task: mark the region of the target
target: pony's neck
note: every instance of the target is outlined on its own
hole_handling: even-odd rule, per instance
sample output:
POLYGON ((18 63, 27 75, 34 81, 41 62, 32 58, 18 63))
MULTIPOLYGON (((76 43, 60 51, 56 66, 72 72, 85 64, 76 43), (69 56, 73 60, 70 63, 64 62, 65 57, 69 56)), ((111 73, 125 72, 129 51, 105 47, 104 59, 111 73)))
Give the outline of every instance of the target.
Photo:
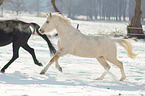
POLYGON ((63 22, 59 22, 57 25, 56 29, 58 33, 59 37, 61 37, 67 35, 72 32, 75 28, 69 23, 63 22))

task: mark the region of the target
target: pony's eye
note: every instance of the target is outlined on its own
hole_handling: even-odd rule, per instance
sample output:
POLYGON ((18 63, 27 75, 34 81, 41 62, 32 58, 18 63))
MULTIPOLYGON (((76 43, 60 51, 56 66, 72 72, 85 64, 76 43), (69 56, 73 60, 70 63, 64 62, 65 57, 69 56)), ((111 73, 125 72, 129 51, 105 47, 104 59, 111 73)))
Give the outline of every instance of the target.
POLYGON ((46 22, 47 23, 49 23, 48 19, 46 22))

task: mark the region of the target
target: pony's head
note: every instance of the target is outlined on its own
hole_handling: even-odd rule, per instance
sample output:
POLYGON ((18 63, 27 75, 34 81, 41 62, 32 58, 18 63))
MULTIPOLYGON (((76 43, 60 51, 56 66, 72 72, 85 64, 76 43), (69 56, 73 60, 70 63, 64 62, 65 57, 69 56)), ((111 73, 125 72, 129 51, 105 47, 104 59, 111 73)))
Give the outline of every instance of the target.
POLYGON ((55 26, 52 20, 52 14, 50 12, 49 16, 46 12, 46 17, 47 15, 46 20, 45 22, 40 29, 41 32, 48 32, 52 31, 55 27, 55 26))
POLYGON ((49 32, 56 28, 59 24, 62 25, 60 23, 64 22, 69 23, 70 23, 70 20, 67 18, 58 13, 49 13, 51 14, 46 14, 47 18, 46 16, 46 21, 45 22, 40 29, 41 32, 49 32))

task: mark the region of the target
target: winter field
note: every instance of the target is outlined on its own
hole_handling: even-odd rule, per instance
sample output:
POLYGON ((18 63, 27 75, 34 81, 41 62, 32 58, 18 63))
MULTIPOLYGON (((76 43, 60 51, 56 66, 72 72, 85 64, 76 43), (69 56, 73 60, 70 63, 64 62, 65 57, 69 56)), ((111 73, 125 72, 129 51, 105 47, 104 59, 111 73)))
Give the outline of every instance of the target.
MULTIPOLYGON (((42 67, 35 65, 30 54, 23 49, 21 47, 19 53, 19 58, 8 68, 4 74, 0 73, 0 96, 145 96, 145 40, 138 40, 137 42, 132 39, 127 39, 133 44, 133 50, 135 53, 140 52, 140 53, 135 60, 128 57, 124 49, 119 45, 117 45, 118 52, 118 59, 124 63, 124 67, 127 78, 123 81, 119 81, 121 74, 119 68, 110 63, 111 67, 110 71, 114 76, 108 74, 103 80, 94 80, 102 74, 104 70, 102 66, 98 62, 96 59, 90 58, 86 58, 78 57, 70 55, 65 55, 59 59, 59 63, 63 69, 63 71, 61 74, 55 67, 53 64, 46 73, 44 76, 39 74, 43 67, 48 63, 51 58, 47 44, 43 39, 36 35, 32 35, 28 43, 35 49, 36 56, 40 62, 42 62, 44 66, 42 67)), ((104 33, 108 34, 116 32, 120 34, 126 34, 126 26, 129 25, 125 22, 114 22, 92 21, 79 21, 75 20, 71 23, 76 27, 80 23, 79 30, 86 34, 90 34, 94 35, 99 34, 104 34, 104 33)), ((12 55, 12 46, 11 44, 0 48, 0 69, 11 59, 12 55)), ((18 17, 19 19, 30 22, 35 22, 42 25, 46 18, 30 17, 18 17)), ((50 39, 53 43, 57 49, 57 43, 58 37, 51 37, 50 39)), ((55 29, 52 33, 56 33, 55 29)), ((14 18, 12 17, 4 17, 7 18, 14 18)), ((114 38, 113 36, 109 38, 114 38)), ((3 19, 5 18, 0 18, 3 19)))

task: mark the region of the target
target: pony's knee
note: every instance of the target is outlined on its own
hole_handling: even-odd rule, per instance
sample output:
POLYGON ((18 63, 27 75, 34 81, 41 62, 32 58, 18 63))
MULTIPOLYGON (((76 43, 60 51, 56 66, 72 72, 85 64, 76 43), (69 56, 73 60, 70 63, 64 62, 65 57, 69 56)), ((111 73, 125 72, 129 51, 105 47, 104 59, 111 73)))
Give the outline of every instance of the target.
POLYGON ((52 63, 58 60, 59 56, 57 55, 55 55, 50 61, 50 63, 52 63))

